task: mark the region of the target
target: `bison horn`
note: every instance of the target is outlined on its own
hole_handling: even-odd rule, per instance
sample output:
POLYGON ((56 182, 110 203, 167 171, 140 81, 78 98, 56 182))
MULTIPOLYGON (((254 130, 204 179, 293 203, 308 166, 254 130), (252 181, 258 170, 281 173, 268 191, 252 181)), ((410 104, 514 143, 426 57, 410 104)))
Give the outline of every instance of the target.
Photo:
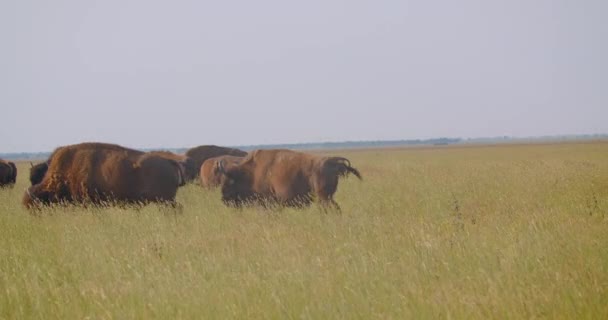
POLYGON ((35 167, 34 166, 32 162, 30 162, 30 163, 31 168, 35 167))
POLYGON ((34 200, 37 198, 35 197, 31 194, 31 193, 29 189, 31 188, 28 188, 30 187, 26 188, 25 189, 26 194, 30 197, 30 199, 34 200))
POLYGON ((331 157, 330 160, 341 161, 345 162, 348 167, 351 167, 351 165, 350 161, 346 158, 342 157, 331 157))

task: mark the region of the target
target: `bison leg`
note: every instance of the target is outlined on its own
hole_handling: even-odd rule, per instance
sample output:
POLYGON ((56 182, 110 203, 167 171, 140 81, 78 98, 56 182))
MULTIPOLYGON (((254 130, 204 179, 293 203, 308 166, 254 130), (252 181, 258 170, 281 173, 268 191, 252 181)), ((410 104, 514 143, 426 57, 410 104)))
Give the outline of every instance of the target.
POLYGON ((178 201, 173 201, 168 203, 169 207, 173 209, 175 213, 180 214, 182 214, 184 209, 183 205, 182 204, 177 202, 178 201))
MULTIPOLYGON (((238 198, 233 199, 229 199, 222 197, 222 202, 223 202, 225 206, 230 207, 228 208, 242 209, 246 201, 247 200, 245 200, 238 198)), ((254 202, 254 200, 249 200, 246 202, 254 202)))
POLYGON ((325 213, 327 213, 328 208, 340 213, 342 212, 340 207, 337 202, 334 201, 336 200, 330 199, 329 200, 321 202, 321 205, 325 213))
POLYGON ((177 202, 175 199, 171 200, 159 200, 161 199, 154 201, 157 205, 159 209, 165 208, 181 213, 183 210, 183 205, 177 202))
POLYGON ((337 202, 332 198, 331 201, 331 203, 336 211, 340 213, 342 212, 341 209, 341 208, 337 202))
POLYGON ((338 212, 339 213, 341 213, 341 209, 337 202, 332 197, 325 194, 322 194, 318 195, 319 202, 323 211, 327 213, 328 208, 330 208, 338 212))

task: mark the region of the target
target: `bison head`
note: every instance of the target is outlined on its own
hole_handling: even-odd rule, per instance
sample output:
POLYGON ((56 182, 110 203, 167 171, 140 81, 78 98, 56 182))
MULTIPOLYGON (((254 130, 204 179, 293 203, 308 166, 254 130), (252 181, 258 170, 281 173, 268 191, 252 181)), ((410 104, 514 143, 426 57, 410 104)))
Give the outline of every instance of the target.
POLYGON ((68 187, 64 184, 57 185, 53 190, 48 189, 42 184, 37 184, 26 189, 24 194, 22 203, 25 207, 29 209, 36 208, 40 208, 41 206, 48 205, 53 202, 72 201, 68 187))
POLYGON ((30 173, 30 181, 32 186, 40 183, 43 179, 48 169, 48 164, 47 162, 43 162, 35 165, 31 164, 30 173))
POLYGON ((224 160, 217 162, 216 169, 222 175, 221 184, 222 200, 226 205, 239 207, 246 201, 250 200, 253 196, 252 186, 253 180, 250 173, 244 168, 238 165, 226 166, 224 160))
POLYGON ((22 203, 27 209, 37 208, 41 206, 50 204, 52 199, 58 198, 58 194, 50 191, 44 190, 43 185, 37 184, 26 189, 22 202, 22 203))

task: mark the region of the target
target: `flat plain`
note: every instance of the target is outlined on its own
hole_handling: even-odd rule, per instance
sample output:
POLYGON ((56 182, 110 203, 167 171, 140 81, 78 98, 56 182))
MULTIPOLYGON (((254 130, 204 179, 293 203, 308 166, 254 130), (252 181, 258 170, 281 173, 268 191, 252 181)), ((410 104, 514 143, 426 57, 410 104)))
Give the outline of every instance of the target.
POLYGON ((328 154, 346 156, 365 178, 362 182, 352 177, 341 181, 335 198, 344 211, 324 213, 320 208, 269 210, 254 207, 238 210, 223 206, 219 190, 207 191, 192 183, 178 191, 181 213, 156 204, 142 208, 52 208, 33 216, 21 206, 21 197, 28 184, 28 163, 20 163, 17 186, 0 190, 0 319, 152 318, 241 319, 263 318, 280 319, 529 318, 608 319, 608 141, 581 143, 478 146, 446 146, 411 148, 323 151, 328 154))

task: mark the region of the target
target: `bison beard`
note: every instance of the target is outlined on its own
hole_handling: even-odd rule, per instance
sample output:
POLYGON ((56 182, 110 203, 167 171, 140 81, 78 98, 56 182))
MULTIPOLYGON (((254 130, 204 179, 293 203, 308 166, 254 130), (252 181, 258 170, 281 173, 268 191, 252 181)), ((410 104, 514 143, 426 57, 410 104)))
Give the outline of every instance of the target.
POLYGON ((258 150, 249 154, 240 164, 226 167, 221 160, 217 165, 219 172, 225 175, 222 184, 222 200, 226 205, 238 207, 250 203, 259 203, 265 205, 275 205, 295 207, 304 207, 310 205, 315 198, 324 208, 333 207, 340 212, 340 208, 333 198, 337 188, 339 178, 352 174, 362 180, 360 173, 353 167, 348 159, 340 157, 323 157, 287 150, 258 150))
POLYGON ((57 203, 70 203, 103 205, 114 204, 143 204, 151 202, 167 202, 175 205, 175 197, 178 187, 184 183, 183 172, 183 165, 177 161, 158 155, 125 148, 117 145, 97 143, 85 143, 58 148, 51 156, 48 163, 48 169, 41 182, 30 187, 26 192, 23 199, 23 204, 28 208, 57 203))

